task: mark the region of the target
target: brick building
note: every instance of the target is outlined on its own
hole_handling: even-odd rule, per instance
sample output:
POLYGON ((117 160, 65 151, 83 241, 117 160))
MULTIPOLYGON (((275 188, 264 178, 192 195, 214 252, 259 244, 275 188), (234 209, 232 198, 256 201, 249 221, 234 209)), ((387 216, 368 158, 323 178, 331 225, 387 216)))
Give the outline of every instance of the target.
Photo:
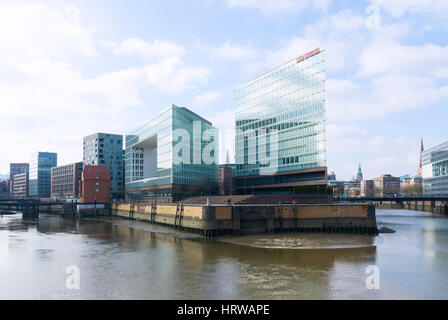
POLYGON ((80 196, 80 203, 90 204, 95 202, 99 204, 109 203, 111 198, 111 192, 110 185, 111 181, 110 172, 107 166, 103 165, 98 166, 92 165, 86 165, 83 169, 79 192, 80 196))
POLYGON ((370 197, 374 196, 375 192, 375 185, 373 180, 364 180, 362 181, 361 182, 361 196, 364 197, 370 197))
POLYGON ((392 175, 388 174, 384 174, 379 177, 374 179, 374 183, 375 193, 376 196, 385 197, 392 197, 396 196, 400 194, 400 186, 401 182, 399 177, 393 177, 392 175))
POLYGON ((233 190, 232 169, 233 171, 232 165, 220 165, 219 170, 219 194, 222 195, 231 195, 233 194, 233 190))

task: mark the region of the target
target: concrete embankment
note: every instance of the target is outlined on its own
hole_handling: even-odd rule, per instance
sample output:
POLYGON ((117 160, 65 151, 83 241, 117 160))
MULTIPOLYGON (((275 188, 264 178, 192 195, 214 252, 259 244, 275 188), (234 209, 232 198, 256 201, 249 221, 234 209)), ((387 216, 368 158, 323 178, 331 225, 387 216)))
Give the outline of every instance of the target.
POLYGON ((197 233, 205 236, 212 237, 224 235, 240 235, 281 232, 321 232, 366 234, 377 235, 378 233, 374 206, 370 205, 238 205, 231 206, 219 205, 206 206, 202 205, 150 204, 134 204, 112 204, 112 215, 169 226, 185 231, 197 233))

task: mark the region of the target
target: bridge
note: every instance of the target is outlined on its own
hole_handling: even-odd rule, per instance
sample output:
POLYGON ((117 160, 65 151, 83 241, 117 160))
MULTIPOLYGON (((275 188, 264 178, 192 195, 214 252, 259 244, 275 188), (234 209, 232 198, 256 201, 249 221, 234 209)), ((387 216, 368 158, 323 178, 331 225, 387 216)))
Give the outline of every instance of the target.
POLYGON ((40 199, 26 199, 8 198, 0 199, 0 215, 9 214, 17 212, 22 212, 24 217, 37 218, 39 217, 39 212, 45 207, 44 211, 48 212, 53 210, 51 208, 56 206, 59 207, 67 205, 65 202, 57 201, 44 201, 40 199))
POLYGON ((430 212, 434 213, 438 213, 448 215, 448 197, 444 196, 435 197, 413 196, 406 196, 404 197, 355 197, 351 198, 347 197, 338 197, 333 200, 336 202, 352 202, 356 203, 365 202, 374 203, 378 207, 384 206, 386 204, 395 204, 395 209, 406 209, 430 212))

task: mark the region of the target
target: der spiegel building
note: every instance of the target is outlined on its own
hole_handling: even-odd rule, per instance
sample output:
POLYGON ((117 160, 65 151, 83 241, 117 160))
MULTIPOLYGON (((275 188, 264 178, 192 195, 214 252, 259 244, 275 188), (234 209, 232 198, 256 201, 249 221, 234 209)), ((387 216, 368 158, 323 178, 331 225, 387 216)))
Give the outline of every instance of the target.
POLYGON ((325 63, 324 52, 319 49, 315 49, 268 72, 246 83, 236 90, 235 102, 236 106, 236 147, 235 151, 237 168, 235 174, 235 182, 236 192, 240 194, 293 193, 295 187, 302 187, 322 185, 327 185, 327 173, 325 151, 326 128, 325 115, 325 63), (269 172, 265 170, 268 165, 274 169, 269 172))

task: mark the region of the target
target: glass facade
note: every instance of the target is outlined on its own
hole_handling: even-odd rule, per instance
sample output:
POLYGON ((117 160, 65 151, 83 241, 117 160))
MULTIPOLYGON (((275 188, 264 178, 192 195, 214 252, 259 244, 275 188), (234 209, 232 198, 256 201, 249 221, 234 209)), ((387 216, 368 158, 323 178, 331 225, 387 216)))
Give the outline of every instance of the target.
POLYGON ((448 196, 448 141, 442 144, 423 152, 422 159, 423 192, 425 196, 448 196))
POLYGON ((111 181, 111 198, 123 198, 124 182, 124 178, 123 147, 123 136, 114 134, 102 133, 97 133, 86 137, 83 140, 83 161, 84 165, 106 165, 110 171, 111 181))
POLYGON ((215 140, 206 141, 203 135, 207 132, 215 132, 214 137, 218 136, 216 130, 211 123, 187 109, 173 105, 160 113, 153 119, 126 136, 125 167, 125 189, 129 197, 147 197, 158 196, 181 197, 190 195, 205 194, 214 192, 218 185, 218 156, 217 147, 212 150, 213 163, 207 163, 201 158, 195 158, 194 153, 202 155, 208 145, 219 142, 215 140), (182 141, 187 144, 184 149, 175 148, 182 141), (177 133, 179 130, 189 136, 180 138, 177 133), (181 163, 175 160, 182 157, 181 163), (199 133, 198 137, 192 133, 199 133))
MULTIPOLYGON (((326 167, 325 146, 325 63, 324 52, 317 49, 282 65, 248 82, 236 90, 235 102, 236 106, 236 147, 235 151, 237 167, 235 177, 254 176, 263 174, 262 170, 267 164, 266 159, 276 161, 277 173, 326 167), (261 152, 265 153, 263 161, 260 161, 261 152), (272 137, 276 135, 275 143, 272 137)), ((269 181, 264 182, 259 179, 249 183, 272 184, 279 182, 268 178, 269 181)), ((311 181, 321 178, 312 174, 307 178, 311 181)), ((291 177, 289 182, 293 183, 298 177, 291 177)))
POLYGON ((49 198, 51 193, 51 168, 56 167, 57 165, 57 153, 40 152, 36 152, 31 155, 31 160, 29 164, 29 197, 49 198))

